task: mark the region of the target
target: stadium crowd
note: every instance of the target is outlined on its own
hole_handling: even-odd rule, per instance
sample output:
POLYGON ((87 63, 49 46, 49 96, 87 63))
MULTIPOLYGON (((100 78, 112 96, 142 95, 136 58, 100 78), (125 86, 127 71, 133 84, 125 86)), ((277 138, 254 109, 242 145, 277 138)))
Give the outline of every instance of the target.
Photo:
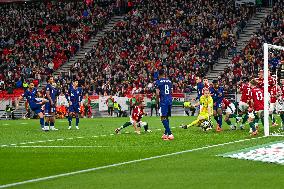
POLYGON ((195 3, 182 0, 176 1, 142 1, 139 5, 127 14, 122 22, 117 23, 113 30, 105 35, 93 49, 84 59, 75 63, 69 73, 64 73, 56 79, 62 88, 66 88, 74 76, 79 80, 79 82, 89 94, 95 94, 124 96, 128 94, 145 93, 151 93, 154 87, 154 82, 158 75, 157 70, 162 67, 166 68, 170 78, 174 83, 174 92, 191 92, 195 84, 195 76, 198 75, 204 76, 206 73, 220 57, 227 57, 229 53, 235 53, 236 41, 239 33, 245 26, 248 19, 253 13, 252 8, 244 6, 237 8, 232 4, 228 4, 218 0, 212 1, 206 1, 200 0, 195 3))
POLYGON ((1 89, 7 89, 9 86, 19 88, 31 77, 36 86, 46 77, 43 76, 51 74, 77 52, 90 38, 93 35, 107 23, 114 14, 116 4, 115 1, 109 1, 102 7, 93 1, 87 1, 37 1, 25 3, 23 2, 2 4, 0 7, 0 16, 1 20, 0 27, 0 66, 2 70, 0 74, 0 84, 1 89))
MULTIPOLYGON (((242 50, 240 54, 233 57, 231 62, 227 68, 221 73, 219 78, 225 83, 230 83, 235 84, 239 81, 241 77, 246 76, 249 78, 258 77, 258 72, 263 69, 263 51, 262 44, 267 43, 276 45, 280 46, 284 46, 284 1, 276 1, 272 9, 271 14, 269 14, 261 24, 261 28, 254 34, 246 45, 242 50)), ((272 74, 276 74, 276 70, 279 70, 278 74, 281 74, 280 70, 283 69, 284 63, 284 52, 278 51, 273 51, 269 56, 269 64, 272 74)))

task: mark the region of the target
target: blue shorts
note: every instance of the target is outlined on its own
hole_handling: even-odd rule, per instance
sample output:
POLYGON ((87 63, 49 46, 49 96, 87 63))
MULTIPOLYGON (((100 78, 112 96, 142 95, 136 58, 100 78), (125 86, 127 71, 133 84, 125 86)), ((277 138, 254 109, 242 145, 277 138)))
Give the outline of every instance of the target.
POLYGON ((45 114, 46 116, 50 116, 52 114, 50 113, 55 113, 55 108, 56 107, 52 106, 51 105, 48 101, 45 105, 45 114))
POLYGON ((167 117, 171 116, 171 112, 172 104, 160 104, 160 116, 167 117))
POLYGON ((42 105, 40 104, 33 103, 29 104, 32 111, 33 111, 37 114, 38 114, 43 111, 42 109, 42 105))
POLYGON ((69 108, 69 112, 79 113, 80 112, 80 108, 79 104, 74 104, 76 105, 70 105, 69 108))
POLYGON ((222 103, 215 103, 217 104, 213 106, 213 110, 222 109, 222 103))

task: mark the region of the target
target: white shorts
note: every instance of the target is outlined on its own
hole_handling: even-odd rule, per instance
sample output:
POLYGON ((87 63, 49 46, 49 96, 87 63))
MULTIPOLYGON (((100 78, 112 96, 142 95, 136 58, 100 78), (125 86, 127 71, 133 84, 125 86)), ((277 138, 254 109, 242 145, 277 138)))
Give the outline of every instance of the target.
POLYGON ((248 110, 249 105, 245 102, 240 101, 239 104, 239 110, 243 112, 247 110, 248 110))
POLYGON ((276 103, 276 109, 279 113, 280 112, 284 111, 284 100, 278 100, 276 103))
POLYGON ((276 108, 276 103, 270 103, 269 108, 269 112, 272 112, 273 113, 276 108))
POLYGON ((227 113, 225 114, 234 114, 236 110, 235 106, 232 102, 227 108, 225 112, 227 113))
POLYGON ((258 111, 253 111, 249 113, 248 114, 249 118, 250 118, 254 119, 256 114, 257 115, 258 115, 259 118, 261 118, 265 115, 263 115, 264 111, 262 110, 258 111))

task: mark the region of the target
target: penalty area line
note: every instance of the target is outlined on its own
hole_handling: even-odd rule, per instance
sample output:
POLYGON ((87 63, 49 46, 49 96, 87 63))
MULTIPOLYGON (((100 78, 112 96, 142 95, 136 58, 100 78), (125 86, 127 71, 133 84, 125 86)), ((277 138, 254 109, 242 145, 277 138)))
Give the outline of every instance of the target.
POLYGON ((223 146, 231 144, 244 142, 247 141, 259 139, 264 138, 266 138, 266 136, 262 136, 260 137, 247 139, 243 139, 224 143, 222 143, 214 145, 209 145, 202 147, 187 150, 171 153, 166 154, 162 155, 154 156, 146 158, 133 160, 124 162, 107 165, 98 167, 90 168, 88 169, 71 172, 54 175, 40 178, 37 178, 20 182, 13 183, 2 185, 0 185, 0 188, 4 188, 21 185, 36 182, 49 180, 62 177, 70 176, 94 171, 104 169, 130 164, 147 161, 161 158, 173 156, 177 155, 182 154, 193 152, 211 148, 223 146))
POLYGON ((111 146, 7 146, 5 147, 20 148, 106 148, 111 146))

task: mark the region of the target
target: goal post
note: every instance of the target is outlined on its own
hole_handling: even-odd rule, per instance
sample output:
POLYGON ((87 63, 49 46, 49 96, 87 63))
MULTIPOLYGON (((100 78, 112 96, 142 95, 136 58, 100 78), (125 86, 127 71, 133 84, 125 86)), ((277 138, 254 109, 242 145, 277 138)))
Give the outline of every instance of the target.
POLYGON ((271 44, 264 43, 264 67, 263 71, 264 83, 264 134, 265 136, 269 136, 270 135, 269 128, 269 99, 268 82, 268 77, 269 65, 268 61, 269 57, 269 49, 273 49, 277 50, 284 51, 284 47, 279 46, 275 45, 271 45, 271 44))

